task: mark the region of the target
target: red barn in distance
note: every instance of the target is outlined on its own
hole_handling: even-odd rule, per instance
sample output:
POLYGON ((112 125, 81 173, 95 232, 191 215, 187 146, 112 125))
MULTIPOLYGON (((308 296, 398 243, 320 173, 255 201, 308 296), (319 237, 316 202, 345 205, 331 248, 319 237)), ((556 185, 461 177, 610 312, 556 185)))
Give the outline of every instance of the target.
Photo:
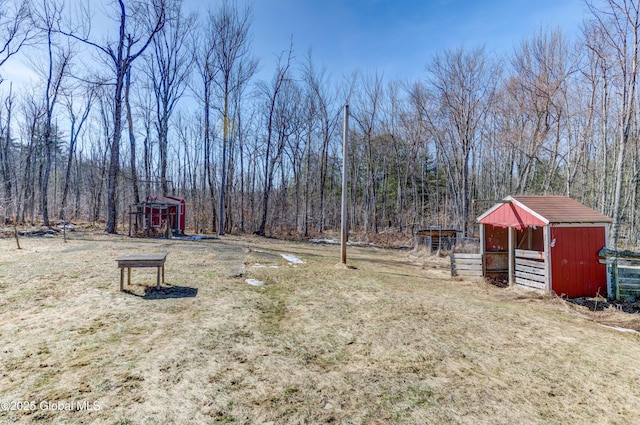
POLYGON ((507 280, 511 283, 543 290, 571 298, 597 295, 608 296, 606 265, 599 263, 598 251, 608 244, 608 226, 613 220, 566 196, 508 196, 502 202, 495 205, 476 219, 480 226, 480 240, 484 276, 507 280))
POLYGON ((136 236, 143 230, 147 237, 164 232, 165 237, 169 237, 170 233, 175 234, 184 234, 186 219, 186 204, 184 199, 176 197, 166 196, 158 196, 154 197, 148 197, 146 201, 129 205, 129 236, 136 236))

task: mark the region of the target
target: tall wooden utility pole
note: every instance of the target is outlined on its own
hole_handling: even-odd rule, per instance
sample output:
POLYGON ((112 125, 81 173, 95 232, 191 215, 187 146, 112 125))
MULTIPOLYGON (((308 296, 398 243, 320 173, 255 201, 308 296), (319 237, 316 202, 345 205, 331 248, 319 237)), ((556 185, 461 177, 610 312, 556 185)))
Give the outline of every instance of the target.
POLYGON ((341 218, 341 263, 346 265, 347 257, 346 249, 348 236, 347 238, 347 184, 348 138, 348 127, 349 107, 347 103, 344 107, 343 145, 343 159, 342 182, 342 195, 341 218))

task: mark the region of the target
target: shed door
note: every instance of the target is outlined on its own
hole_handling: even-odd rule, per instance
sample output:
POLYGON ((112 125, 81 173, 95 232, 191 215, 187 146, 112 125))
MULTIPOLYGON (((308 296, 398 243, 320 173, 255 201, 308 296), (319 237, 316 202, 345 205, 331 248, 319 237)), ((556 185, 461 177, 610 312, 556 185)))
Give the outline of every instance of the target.
POLYGON ((552 227, 551 234, 551 254, 552 290, 557 294, 572 298, 586 296, 596 296, 598 293, 603 296, 607 296, 607 285, 606 266, 598 262, 598 253, 606 244, 605 227, 552 227))

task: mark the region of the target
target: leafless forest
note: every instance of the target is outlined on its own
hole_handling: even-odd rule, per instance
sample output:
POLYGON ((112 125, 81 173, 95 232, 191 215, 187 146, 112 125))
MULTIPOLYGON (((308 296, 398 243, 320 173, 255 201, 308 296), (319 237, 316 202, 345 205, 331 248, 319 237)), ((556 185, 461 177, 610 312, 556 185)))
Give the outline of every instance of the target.
POLYGON ((169 194, 186 198, 188 209, 187 232, 255 232, 265 235, 311 235, 338 228, 340 221, 343 105, 350 104, 349 182, 350 229, 361 232, 396 232, 407 235, 418 229, 438 225, 474 233, 473 219, 494 201, 510 194, 566 194, 614 218, 612 244, 638 245, 640 217, 638 119, 638 52, 640 44, 640 5, 638 0, 592 0, 584 4, 585 18, 582 28, 545 28, 516 43, 508 56, 497 57, 489 48, 444 50, 424 59, 425 73, 412 81, 395 81, 375 73, 358 72, 343 76, 329 75, 304 46, 277 46, 257 58, 252 51, 252 12, 228 0, 196 15, 187 13, 179 0, 109 0, 92 12, 56 0, 0 0, 0 77, 19 58, 41 77, 36 84, 22 88, 0 78, 0 162, 2 215, 22 223, 50 224, 61 219, 101 223, 107 232, 125 231, 127 205, 151 195, 169 194), (257 79, 258 69, 271 70, 270 80, 257 79), (110 29, 100 34, 93 19, 110 29))

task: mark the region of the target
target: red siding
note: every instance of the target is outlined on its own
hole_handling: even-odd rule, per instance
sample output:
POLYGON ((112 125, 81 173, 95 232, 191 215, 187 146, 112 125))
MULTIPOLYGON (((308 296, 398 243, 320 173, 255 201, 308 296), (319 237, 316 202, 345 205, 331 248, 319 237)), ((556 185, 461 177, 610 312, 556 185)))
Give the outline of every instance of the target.
POLYGON ((485 225, 485 252, 508 252, 508 229, 503 227, 496 227, 489 225, 485 225))
POLYGON ((598 262, 598 251, 605 246, 605 227, 552 227, 550 240, 551 246, 552 290, 557 294, 572 298, 586 296, 607 295, 606 274, 606 266, 598 262))
POLYGON ((186 228, 186 203, 184 199, 175 197, 167 197, 170 199, 174 200, 179 203, 178 219, 178 223, 177 228, 178 229, 183 232, 186 228))
POLYGON ((504 203, 494 211, 482 219, 479 223, 489 224, 502 227, 513 227, 517 229, 522 229, 531 226, 544 226, 547 224, 529 212, 518 206, 513 203, 504 203))
POLYGON ((544 242, 543 227, 539 227, 535 228, 529 228, 518 230, 517 232, 516 249, 521 249, 537 251, 544 251, 544 242))
MULTIPOLYGON (((145 209, 145 214, 151 217, 151 227, 162 227, 164 222, 166 218, 167 211, 163 208, 157 208, 146 206, 145 209)), ((176 224, 176 218, 178 215, 178 205, 169 205, 168 210, 170 223, 170 228, 174 229, 177 228, 176 224)))

